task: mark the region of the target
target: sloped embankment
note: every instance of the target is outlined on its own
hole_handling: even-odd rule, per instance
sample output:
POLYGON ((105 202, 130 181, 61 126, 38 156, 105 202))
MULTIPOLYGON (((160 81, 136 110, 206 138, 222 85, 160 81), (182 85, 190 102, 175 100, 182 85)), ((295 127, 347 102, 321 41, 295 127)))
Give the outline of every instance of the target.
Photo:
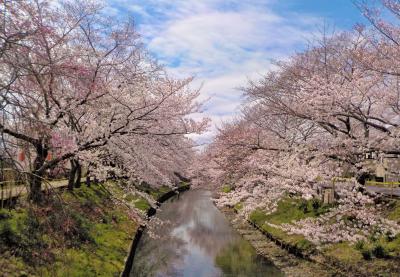
MULTIPOLYGON (((143 198, 124 192, 122 188, 114 183, 108 181, 105 185, 93 184, 89 187, 85 186, 75 189, 73 193, 62 191, 54 196, 41 206, 30 206, 22 200, 13 210, 0 210, 0 251, 3 253, 0 258, 0 276, 117 276, 123 271, 125 264, 125 258, 130 251, 129 246, 139 226, 132 215, 131 217, 127 205, 134 206, 144 212, 149 210, 150 206, 143 198)), ((168 189, 162 188, 166 191, 153 191, 154 196, 164 195, 168 189)))
MULTIPOLYGON (((246 236, 246 230, 252 229, 257 230, 258 234, 254 246, 262 252, 266 240, 270 244, 274 244, 302 263, 305 262, 323 266, 327 275, 342 276, 397 276, 400 269, 400 235, 394 236, 390 234, 376 234, 372 235, 366 240, 360 241, 355 244, 345 241, 334 243, 327 243, 320 245, 315 245, 310 241, 301 235, 288 233, 279 228, 282 224, 292 223, 307 218, 317 218, 329 211, 330 207, 323 205, 317 205, 295 199, 284 199, 279 202, 275 212, 268 214, 260 210, 256 210, 251 213, 248 221, 244 221, 244 235, 246 236)), ((392 220, 400 221, 399 212, 400 202, 393 199, 385 202, 386 211, 382 216, 392 220)), ((267 248, 265 255, 271 260, 275 260, 269 256, 272 248, 267 248)), ((242 205, 236 205, 231 211, 241 209, 242 205)), ((279 257, 276 261, 278 268, 281 261, 279 257)), ((338 220, 353 220, 349 217, 338 220)), ((284 261, 282 270, 285 271, 286 265, 284 261)), ((307 276, 314 276, 310 272, 307 276)), ((236 228, 241 232, 241 227, 236 228)), ((293 272, 290 268, 288 272, 293 272)), ((252 240, 251 236, 247 239, 252 240)))

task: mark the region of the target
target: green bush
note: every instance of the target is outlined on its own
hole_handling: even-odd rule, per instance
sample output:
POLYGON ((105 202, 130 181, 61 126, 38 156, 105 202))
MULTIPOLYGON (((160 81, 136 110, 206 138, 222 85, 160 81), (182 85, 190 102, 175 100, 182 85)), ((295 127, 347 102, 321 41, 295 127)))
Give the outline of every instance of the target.
POLYGON ((10 213, 5 210, 0 209, 0 220, 9 219, 11 217, 10 213))
POLYGON ((317 212, 319 209, 320 208, 322 207, 322 204, 320 200, 315 198, 312 200, 312 206, 314 211, 317 212))
POLYGON ((361 252, 362 255, 365 260, 371 260, 372 256, 371 250, 369 249, 363 249, 361 252))
POLYGON ((19 238, 16 233, 15 233, 11 227, 10 223, 7 221, 3 223, 0 228, 0 240, 2 245, 11 246, 12 246, 18 243, 19 238))
POLYGON ((308 203, 307 201, 302 199, 302 201, 300 203, 298 208, 304 213, 308 213, 308 203))
POLYGON ((238 211, 242 209, 243 209, 243 203, 238 203, 236 204, 235 204, 234 208, 237 212, 238 211))
POLYGON ((372 250, 372 254, 377 258, 386 258, 387 256, 387 252, 383 246, 379 244, 377 244, 372 250))
POLYGON ((231 192, 232 191, 232 187, 228 185, 224 186, 223 185, 222 192, 227 193, 231 192))
POLYGON ((358 240, 355 245, 355 249, 360 250, 360 251, 364 249, 365 245, 365 241, 363 240, 358 240))
POLYGON ((396 237, 391 231, 388 231, 387 233, 386 231, 385 238, 387 242, 392 242, 396 237))

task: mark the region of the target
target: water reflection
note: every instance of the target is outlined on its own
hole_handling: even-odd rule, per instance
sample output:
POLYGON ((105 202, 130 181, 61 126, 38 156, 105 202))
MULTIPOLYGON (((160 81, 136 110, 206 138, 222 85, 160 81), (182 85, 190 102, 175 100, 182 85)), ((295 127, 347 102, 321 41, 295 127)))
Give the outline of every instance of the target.
POLYGON ((196 190, 187 192, 162 205, 162 210, 156 214, 159 219, 169 222, 154 230, 158 238, 154 239, 145 234, 139 244, 131 276, 175 277, 179 276, 202 277, 237 276, 283 276, 278 270, 264 259, 256 255, 255 250, 233 230, 226 218, 217 210, 211 201, 210 192, 196 190))

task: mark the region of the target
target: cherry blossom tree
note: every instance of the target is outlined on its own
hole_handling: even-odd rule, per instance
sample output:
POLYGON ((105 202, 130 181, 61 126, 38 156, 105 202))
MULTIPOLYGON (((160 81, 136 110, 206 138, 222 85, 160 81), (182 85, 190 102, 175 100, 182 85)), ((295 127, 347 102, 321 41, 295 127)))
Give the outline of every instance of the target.
MULTIPOLYGON (((373 24, 372 28, 357 27, 354 31, 337 33, 329 37, 323 36, 306 50, 276 64, 276 68, 257 81, 251 82, 243 89, 248 99, 241 118, 222 126, 213 143, 205 150, 201 169, 197 171, 202 180, 206 174, 218 189, 229 184, 233 191, 220 194, 216 204, 233 206, 239 203, 245 207, 240 212, 244 217, 257 208, 269 213, 274 211, 279 201, 285 197, 299 197, 305 199, 320 198, 319 189, 322 185, 335 183, 335 192, 338 204, 321 217, 275 227, 290 233, 301 234, 317 244, 326 242, 353 241, 364 239, 374 232, 398 234, 400 230, 399 224, 382 218, 382 207, 374 205, 376 195, 366 193, 362 185, 370 169, 365 161, 366 154, 373 152, 378 155, 399 154, 398 73, 398 50, 397 37, 400 28, 392 22, 385 22, 375 10, 363 5, 366 15, 373 24), (336 181, 338 177, 348 177, 340 182, 336 181), (350 221, 342 220, 349 217, 350 221)), ((397 1, 382 1, 384 7, 396 17, 400 13, 397 1)))
MULTIPOLYGON (((20 148, 24 144, 34 160, 29 170, 30 198, 37 202, 41 200, 41 182, 46 171, 67 160, 71 160, 72 169, 79 168, 80 162, 99 158, 98 150, 105 147, 111 156, 118 157, 124 144, 139 142, 127 148, 130 155, 144 155, 135 157, 137 163, 125 164, 125 167, 133 167, 143 161, 153 161, 152 169, 143 174, 147 177, 155 171, 160 171, 162 158, 179 152, 178 148, 187 149, 188 144, 183 136, 195 132, 200 132, 207 126, 207 120, 196 122, 187 117, 200 108, 195 100, 199 92, 187 88, 191 80, 173 80, 147 55, 141 44, 132 21, 120 22, 105 15, 100 4, 95 1, 66 1, 52 5, 47 1, 17 1, 9 8, 7 3, 2 3, 6 9, 2 21, 4 25, 1 31, 1 94, 2 116, 0 128, 5 144, 20 148), (144 151, 151 146, 153 151, 144 151), (155 161, 158 154, 158 159, 156 168, 155 161)), ((136 168, 132 168, 130 172, 141 172, 136 168)), ((73 171, 71 176, 80 174, 73 171)))

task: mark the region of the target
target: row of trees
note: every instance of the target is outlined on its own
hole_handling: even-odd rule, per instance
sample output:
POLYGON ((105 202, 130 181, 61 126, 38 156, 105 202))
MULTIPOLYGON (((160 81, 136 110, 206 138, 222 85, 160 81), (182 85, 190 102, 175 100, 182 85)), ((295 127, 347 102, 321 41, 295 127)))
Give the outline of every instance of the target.
POLYGON ((16 169, 27 173, 31 200, 40 203, 42 181, 48 171, 70 163, 70 187, 80 178, 82 165, 89 169, 89 173, 104 179, 110 166, 114 174, 133 178, 157 185, 172 183, 176 172, 185 173, 186 167, 193 154, 193 143, 184 135, 202 132, 207 125, 207 120, 195 121, 188 117, 191 113, 199 111, 200 106, 195 100, 199 92, 188 88, 191 79, 177 80, 170 78, 165 72, 146 52, 135 29, 133 20, 120 21, 105 14, 103 5, 96 1, 76 0, 56 1, 39 0, 11 1, 2 0, 0 26, 0 107, 1 158, 13 162, 16 169), (18 155, 25 157, 18 161, 18 155))
POLYGON ((220 198, 219 205, 234 205, 240 202, 245 204, 244 215, 258 207, 272 212, 278 201, 287 194, 298 195, 306 199, 319 198, 318 187, 322 184, 330 184, 339 177, 355 177, 336 187, 340 205, 322 219, 301 221, 297 226, 288 225, 284 227, 291 232, 300 233, 314 241, 335 240, 355 240, 376 228, 384 232, 400 233, 400 225, 386 221, 379 215, 379 208, 373 206, 373 196, 365 194, 362 185, 371 168, 365 165, 365 155, 372 152, 378 155, 399 154, 400 118, 400 27, 396 25, 400 15, 399 1, 383 0, 379 10, 359 3, 359 7, 374 27, 368 28, 357 26, 352 32, 344 32, 322 37, 306 50, 274 65, 275 69, 256 82, 251 82, 243 89, 248 100, 243 111, 243 117, 222 126, 214 142, 204 152, 199 161, 200 167, 196 174, 208 182, 235 187, 235 191, 220 198), (342 216, 352 214, 359 224, 355 226, 342 226, 343 222, 332 224, 331 217, 342 216), (383 20, 380 12, 391 14, 391 21, 383 20))

